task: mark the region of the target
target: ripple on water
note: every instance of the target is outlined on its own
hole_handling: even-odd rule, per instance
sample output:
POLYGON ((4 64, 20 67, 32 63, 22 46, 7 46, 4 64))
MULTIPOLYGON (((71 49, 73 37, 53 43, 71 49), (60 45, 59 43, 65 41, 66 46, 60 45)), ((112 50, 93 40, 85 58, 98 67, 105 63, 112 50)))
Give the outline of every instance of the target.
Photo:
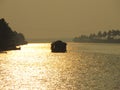
POLYGON ((120 56, 116 54, 110 54, 95 52, 83 52, 79 52, 71 49, 71 53, 69 50, 67 53, 51 53, 49 49, 49 47, 50 47, 48 43, 44 44, 32 44, 25 46, 22 47, 25 48, 20 51, 11 51, 6 54, 0 54, 0 90, 119 90, 120 88, 120 56))

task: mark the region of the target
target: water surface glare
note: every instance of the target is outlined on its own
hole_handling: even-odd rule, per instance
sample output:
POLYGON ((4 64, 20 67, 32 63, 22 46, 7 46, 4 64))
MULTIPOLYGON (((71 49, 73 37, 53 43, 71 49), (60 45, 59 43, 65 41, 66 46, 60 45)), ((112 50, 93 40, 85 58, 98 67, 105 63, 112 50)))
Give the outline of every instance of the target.
POLYGON ((51 53, 50 48, 50 43, 33 43, 26 45, 22 46, 21 50, 11 51, 6 52, 8 53, 0 53, 0 90, 120 90, 120 49, 119 44, 98 44, 90 43, 86 44, 80 43, 68 43, 67 53, 51 53))

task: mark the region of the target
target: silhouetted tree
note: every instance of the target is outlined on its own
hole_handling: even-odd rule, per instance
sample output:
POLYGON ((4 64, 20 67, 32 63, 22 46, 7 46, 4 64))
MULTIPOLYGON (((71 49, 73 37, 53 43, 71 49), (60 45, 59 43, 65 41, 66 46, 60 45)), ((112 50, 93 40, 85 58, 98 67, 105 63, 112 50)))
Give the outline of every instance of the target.
POLYGON ((106 37, 107 36, 107 32, 105 30, 103 33, 103 37, 106 37))
POLYGON ((11 48, 11 50, 13 46, 14 50, 16 46, 19 45, 27 43, 23 35, 24 34, 18 33, 17 32, 12 30, 8 25, 8 23, 6 23, 6 22, 3 17, 1 20, 0 18, 0 50, 7 50, 11 48))
POLYGON ((77 42, 75 41, 80 42, 116 42, 116 43, 120 42, 120 30, 116 30, 112 29, 114 30, 109 30, 108 32, 104 31, 104 32, 99 31, 97 34, 92 33, 88 36, 84 35, 82 35, 73 39, 73 41, 77 42), (117 37, 117 38, 116 39, 116 37, 117 37))

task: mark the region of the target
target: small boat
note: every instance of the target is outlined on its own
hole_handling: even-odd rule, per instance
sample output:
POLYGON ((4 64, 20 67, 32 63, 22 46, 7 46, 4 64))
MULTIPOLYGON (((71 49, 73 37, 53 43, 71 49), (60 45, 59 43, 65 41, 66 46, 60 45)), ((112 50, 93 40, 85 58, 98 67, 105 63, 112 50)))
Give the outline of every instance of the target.
POLYGON ((21 48, 22 47, 13 46, 15 47, 10 47, 6 49, 8 50, 20 50, 21 48))
POLYGON ((51 51, 54 52, 66 52, 66 45, 68 45, 64 42, 60 40, 58 40, 51 43, 51 51))
POLYGON ((17 46, 11 46, 13 47, 9 47, 1 48, 0 50, 1 52, 5 51, 14 50, 20 50, 22 48, 17 46))
POLYGON ((5 51, 0 51, 0 53, 8 53, 5 51))

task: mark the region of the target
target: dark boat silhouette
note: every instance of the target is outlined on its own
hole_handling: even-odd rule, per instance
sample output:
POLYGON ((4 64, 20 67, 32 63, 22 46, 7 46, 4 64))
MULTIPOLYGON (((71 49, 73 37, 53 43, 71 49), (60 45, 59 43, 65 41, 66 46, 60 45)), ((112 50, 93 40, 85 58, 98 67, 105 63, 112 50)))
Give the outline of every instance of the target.
POLYGON ((58 40, 51 43, 51 51, 54 52, 66 52, 66 45, 68 45, 64 42, 60 40, 58 40))

